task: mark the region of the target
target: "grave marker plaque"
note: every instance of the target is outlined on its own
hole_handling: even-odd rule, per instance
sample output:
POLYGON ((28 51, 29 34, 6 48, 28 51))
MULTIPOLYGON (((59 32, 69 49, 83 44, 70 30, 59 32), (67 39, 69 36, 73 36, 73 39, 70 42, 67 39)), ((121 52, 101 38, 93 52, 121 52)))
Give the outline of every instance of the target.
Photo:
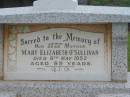
POLYGON ((129 80, 127 76, 128 72, 127 73, 128 66, 127 61, 128 49, 127 51, 128 43, 128 22, 130 22, 130 9, 127 7, 118 7, 96 6, 84 6, 78 5, 77 0, 38 0, 34 2, 32 7, 9 8, 5 9, 0 9, 0 35, 5 37, 0 37, 0 57, 4 60, 0 60, 0 75, 1 81, 0 85, 1 89, 0 91, 0 95, 4 96, 37 97, 83 97, 114 96, 128 96, 130 89, 129 84, 129 80), (124 95, 114 95, 119 93, 124 95), (5 82, 4 80, 9 80, 5 82))
POLYGON ((109 24, 100 25, 11 25, 7 26, 7 30, 5 36, 5 49, 7 53, 5 53, 5 63, 7 64, 5 70, 6 71, 5 75, 5 79, 14 80, 81 80, 96 81, 100 80, 105 81, 110 81, 111 79, 111 69, 110 50, 108 50, 111 44, 109 40, 110 38, 110 34, 111 34, 107 28, 109 27, 109 24))

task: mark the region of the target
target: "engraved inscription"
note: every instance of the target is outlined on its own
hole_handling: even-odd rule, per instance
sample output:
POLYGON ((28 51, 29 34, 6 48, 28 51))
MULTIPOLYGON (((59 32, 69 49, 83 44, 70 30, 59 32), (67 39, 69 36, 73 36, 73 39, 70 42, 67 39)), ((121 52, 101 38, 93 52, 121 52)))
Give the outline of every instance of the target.
POLYGON ((51 29, 30 33, 22 34, 18 34, 17 39, 17 67, 18 71, 31 72, 80 72, 100 74, 104 70, 105 66, 104 57, 104 33, 99 33, 87 32, 73 29, 63 28, 54 28, 56 29, 51 29))

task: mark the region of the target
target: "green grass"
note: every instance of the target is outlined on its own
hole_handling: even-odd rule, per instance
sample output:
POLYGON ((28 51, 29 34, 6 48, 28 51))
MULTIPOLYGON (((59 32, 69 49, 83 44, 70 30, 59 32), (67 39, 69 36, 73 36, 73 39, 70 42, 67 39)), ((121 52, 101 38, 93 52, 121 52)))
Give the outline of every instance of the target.
POLYGON ((128 69, 130 72, 130 32, 128 35, 128 69))

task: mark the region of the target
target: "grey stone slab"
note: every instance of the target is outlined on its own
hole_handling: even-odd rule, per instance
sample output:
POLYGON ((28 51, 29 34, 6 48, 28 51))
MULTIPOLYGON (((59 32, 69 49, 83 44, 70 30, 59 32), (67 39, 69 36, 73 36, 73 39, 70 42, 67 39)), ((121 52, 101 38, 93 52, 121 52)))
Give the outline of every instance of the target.
POLYGON ((2 78, 3 74, 3 69, 2 71, 3 67, 3 28, 1 24, 0 27, 0 80, 2 78))
MULTIPOLYGON (((127 94, 129 96, 130 92, 130 88, 129 88, 125 86, 129 83, 117 82, 119 83, 113 82, 95 82, 77 81, 78 82, 72 81, 74 82, 70 81, 66 82, 67 81, 56 82, 58 81, 48 81, 50 82, 44 81, 0 81, 0 91, 11 91, 15 93, 19 97, 95 97, 99 96, 104 97, 107 93, 107 96, 106 97, 122 97, 122 95, 127 97, 127 94)), ((130 72, 128 75, 129 75, 128 77, 130 76, 130 72)), ((130 79, 129 77, 128 79, 130 79)))
POLYGON ((74 23, 78 24, 91 23, 116 23, 120 22, 126 23, 130 22, 130 8, 128 7, 112 7, 94 6, 78 6, 76 9, 72 10, 55 10, 51 9, 50 11, 35 11, 33 7, 29 7, 13 8, 0 9, 0 23, 40 23, 44 24, 51 23, 74 23))
POLYGON ((96 95, 103 94, 120 94, 118 93, 124 94, 128 94, 130 90, 129 88, 125 88, 123 85, 115 83, 107 82, 109 83, 99 82, 95 83, 95 82, 63 82, 41 82, 43 81, 36 82, 28 81, 30 82, 23 81, 25 82, 19 81, 15 82, 1 82, 0 85, 0 90, 3 91, 11 91, 15 92, 18 96, 19 97, 95 97, 96 95))
POLYGON ((128 38, 128 24, 126 23, 118 24, 120 23, 114 23, 116 24, 112 24, 112 80, 115 81, 127 81, 127 71, 128 67, 127 62, 127 54, 128 38))
MULTIPOLYGON (((125 97, 129 96, 130 92, 130 88, 129 88, 125 86, 129 83, 117 82, 119 83, 113 82, 95 82, 77 81, 78 82, 72 81, 67 81, 69 82, 63 81, 59 82, 55 81, 48 81, 50 82, 44 81, 0 81, 0 91, 5 91, 7 93, 8 91, 12 91, 12 93, 17 94, 17 97, 95 97, 100 96, 102 97, 107 94, 107 96, 105 97, 122 97, 122 94, 125 97), (114 96, 111 96, 112 95, 114 96)), ((128 75, 129 75, 128 77, 130 76, 130 72, 128 75)), ((128 79, 130 79, 129 77, 128 79)))

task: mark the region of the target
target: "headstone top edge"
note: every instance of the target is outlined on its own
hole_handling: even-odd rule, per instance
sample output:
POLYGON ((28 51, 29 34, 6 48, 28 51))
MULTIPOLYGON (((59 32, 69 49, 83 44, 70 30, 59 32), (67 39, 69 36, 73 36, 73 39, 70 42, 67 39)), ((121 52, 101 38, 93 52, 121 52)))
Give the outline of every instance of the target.
POLYGON ((33 4, 34 10, 46 11, 49 10, 60 10, 71 9, 75 9, 78 5, 78 1, 76 0, 54 0, 56 1, 52 0, 37 0, 36 2, 35 0, 33 4))

